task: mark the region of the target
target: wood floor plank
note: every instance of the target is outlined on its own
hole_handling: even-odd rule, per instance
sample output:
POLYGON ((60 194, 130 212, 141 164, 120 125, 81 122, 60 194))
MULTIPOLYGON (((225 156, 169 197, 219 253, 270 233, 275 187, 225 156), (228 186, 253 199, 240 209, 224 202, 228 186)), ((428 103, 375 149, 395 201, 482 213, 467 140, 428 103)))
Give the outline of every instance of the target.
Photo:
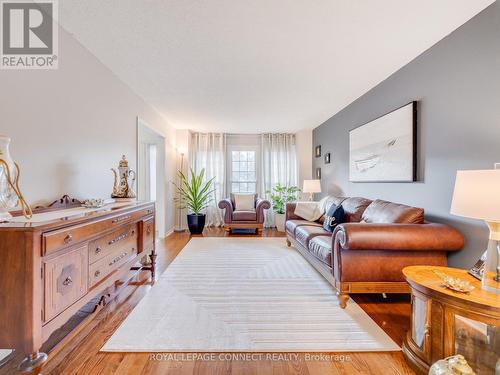
MULTIPOLYGON (((317 357, 318 353, 299 353, 290 360, 273 360, 264 353, 261 360, 228 359, 216 355, 215 360, 162 359, 160 352, 153 360, 150 353, 100 353, 99 350, 128 315, 152 287, 148 272, 140 272, 122 291, 119 295, 98 312, 94 316, 65 346, 59 349, 55 355, 49 355, 49 361, 44 370, 44 374, 80 374, 84 375, 111 374, 123 375, 128 374, 137 374, 152 375, 156 374, 195 375, 281 375, 354 374, 409 375, 413 373, 406 363, 401 352, 377 353, 339 353, 332 359, 317 357), (348 356, 349 360, 338 360, 343 357, 348 356)), ((400 345, 409 326, 410 306, 408 296, 392 296, 388 299, 383 299, 378 295, 361 295, 352 297, 390 337, 400 345)), ((158 276, 162 273, 192 237, 187 233, 175 233, 158 242, 158 276)), ((0 374, 14 374, 16 365, 22 358, 18 355, 5 366, 0 369, 0 374)), ((219 228, 207 228, 201 236, 214 237, 224 237, 229 235, 219 228)), ((267 237, 282 237, 285 235, 274 230, 265 230, 263 235, 267 237)), ((58 339, 69 332, 57 332, 58 339)), ((248 234, 238 234, 231 237, 248 237, 248 234)), ((335 353, 323 353, 331 356, 335 353)), ((54 345, 48 342, 47 346, 54 345)))

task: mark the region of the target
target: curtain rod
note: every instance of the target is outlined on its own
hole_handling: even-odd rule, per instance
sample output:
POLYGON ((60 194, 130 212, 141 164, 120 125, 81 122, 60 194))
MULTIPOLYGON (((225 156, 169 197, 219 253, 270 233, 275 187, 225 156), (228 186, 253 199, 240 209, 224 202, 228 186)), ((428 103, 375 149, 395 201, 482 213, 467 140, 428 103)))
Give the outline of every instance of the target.
POLYGON ((254 133, 235 133, 215 132, 196 132, 194 131, 191 133, 196 134, 222 134, 228 136, 258 136, 270 134, 273 135, 296 135, 296 133, 278 132, 274 132, 254 133))

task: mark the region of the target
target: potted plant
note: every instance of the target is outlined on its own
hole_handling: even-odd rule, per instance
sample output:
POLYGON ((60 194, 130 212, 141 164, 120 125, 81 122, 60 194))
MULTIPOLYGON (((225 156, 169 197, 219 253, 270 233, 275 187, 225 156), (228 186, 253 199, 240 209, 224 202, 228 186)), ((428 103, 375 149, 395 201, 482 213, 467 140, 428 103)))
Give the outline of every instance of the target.
POLYGON ((173 184, 176 186, 179 197, 175 199, 177 204, 178 208, 183 209, 187 208, 188 212, 187 219, 189 230, 192 234, 199 234, 203 232, 206 216, 203 211, 205 210, 213 199, 212 195, 214 191, 212 188, 215 177, 205 182, 204 181, 205 169, 202 169, 198 176, 194 172, 191 168, 188 178, 180 170, 178 173, 180 182, 179 185, 173 184))
POLYGON ((272 202, 272 208, 275 214, 275 224, 278 231, 283 232, 285 231, 284 225, 285 223, 285 216, 286 204, 289 202, 296 201, 298 195, 297 193, 301 191, 298 187, 294 186, 284 186, 280 184, 276 184, 272 191, 266 191, 272 202))

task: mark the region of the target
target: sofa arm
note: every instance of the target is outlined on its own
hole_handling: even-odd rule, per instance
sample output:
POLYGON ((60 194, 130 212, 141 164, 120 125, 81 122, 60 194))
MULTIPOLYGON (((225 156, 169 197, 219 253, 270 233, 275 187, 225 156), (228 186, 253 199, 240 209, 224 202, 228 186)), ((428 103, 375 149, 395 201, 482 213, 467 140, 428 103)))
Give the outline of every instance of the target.
POLYGON ((290 203, 286 203, 285 218, 286 221, 291 220, 304 220, 303 218, 297 215, 295 215, 295 209, 297 204, 294 202, 290 203))
POLYGON ((459 231, 447 225, 434 223, 418 224, 382 224, 346 223, 338 226, 335 230, 335 248, 342 250, 407 250, 411 251, 424 250, 432 250, 453 251, 460 250, 464 244, 464 237, 459 231))
POLYGON ((270 209, 271 207, 271 202, 265 199, 258 198, 256 201, 256 205, 257 223, 261 224, 264 223, 265 218, 264 214, 264 210, 266 209, 270 209))
POLYGON ((224 218, 224 223, 228 224, 232 222, 232 217, 234 208, 230 199, 224 199, 220 201, 219 200, 218 207, 221 209, 225 209, 224 218))

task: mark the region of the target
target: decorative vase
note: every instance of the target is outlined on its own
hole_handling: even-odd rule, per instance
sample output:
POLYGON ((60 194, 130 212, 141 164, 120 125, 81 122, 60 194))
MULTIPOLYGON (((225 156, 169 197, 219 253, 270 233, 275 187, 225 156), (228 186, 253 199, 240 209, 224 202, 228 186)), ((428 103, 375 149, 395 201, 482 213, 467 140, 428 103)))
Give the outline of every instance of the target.
POLYGON ((206 215, 204 214, 188 214, 187 217, 188 227, 191 234, 200 234, 203 232, 205 225, 206 215))
POLYGON ((285 214, 275 213, 275 223, 276 227, 279 232, 285 232, 285 214))
POLYGON ((429 370, 429 375, 458 375, 456 374, 465 375, 475 375, 475 373, 462 355, 454 355, 438 361, 433 364, 429 370))
POLYGON ((133 188, 136 178, 136 172, 129 168, 129 165, 125 155, 123 155, 119 163, 118 171, 113 168, 111 168, 114 178, 114 182, 113 191, 111 195, 112 198, 136 198, 135 192, 133 188))
POLYGON ((11 139, 5 135, 0 135, 0 159, 6 164, 0 163, 0 220, 6 220, 11 218, 9 211, 17 207, 19 199, 15 191, 11 187, 8 181, 8 174, 5 168, 7 166, 11 181, 16 181, 18 177, 17 169, 13 160, 10 154, 9 147, 11 139))

